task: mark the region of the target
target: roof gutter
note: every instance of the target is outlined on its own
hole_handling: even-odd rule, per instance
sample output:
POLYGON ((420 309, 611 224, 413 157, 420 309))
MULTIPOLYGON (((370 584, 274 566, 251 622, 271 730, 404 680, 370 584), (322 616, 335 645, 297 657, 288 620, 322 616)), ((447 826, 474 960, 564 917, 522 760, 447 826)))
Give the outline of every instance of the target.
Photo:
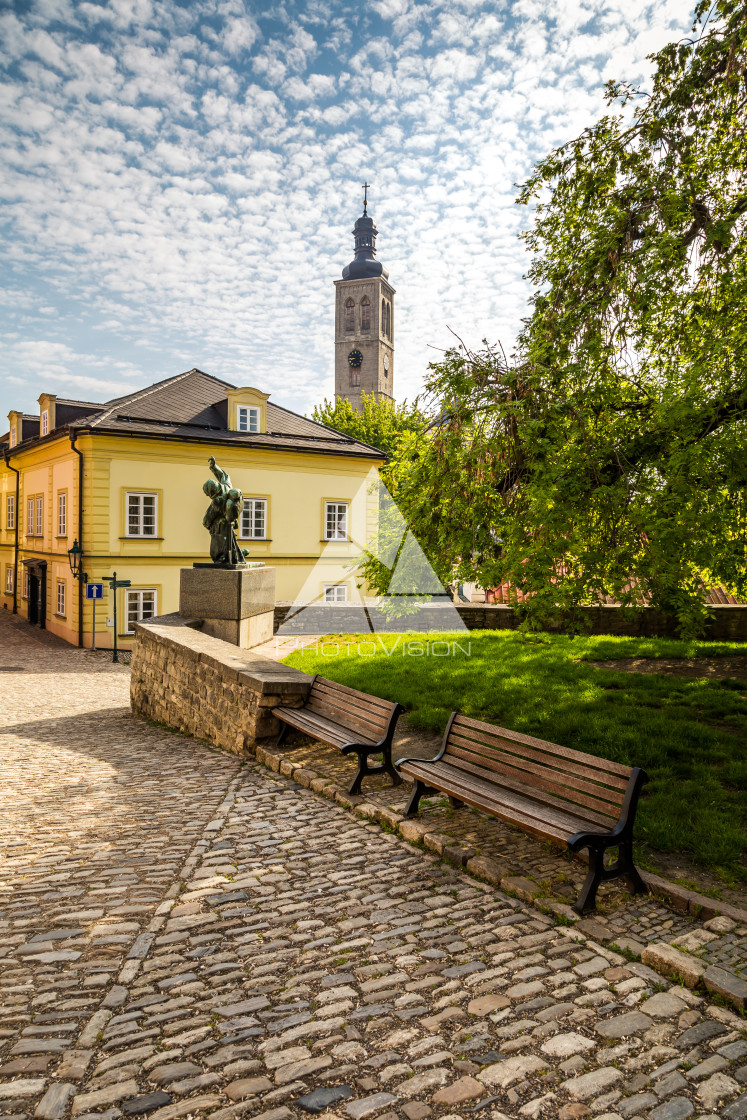
POLYGON ((12 613, 17 615, 18 593, 18 564, 19 542, 19 529, 20 509, 19 505, 20 491, 20 470, 14 467, 10 463, 10 450, 4 449, 4 457, 5 465, 16 474, 15 501, 15 512, 14 521, 15 529, 14 538, 13 591, 13 602, 12 613))
MULTIPOLYGON (((82 551, 83 549, 83 454, 76 445, 77 433, 72 430, 68 430, 71 448, 79 458, 78 485, 78 533, 77 538, 82 551)), ((83 648, 83 579, 78 577, 78 647, 83 648)), ((81 563, 80 576, 82 576, 82 562, 83 552, 81 552, 81 563)))
MULTIPOLYGON (((355 454, 342 450, 312 447, 289 447, 267 442, 258 442, 247 444, 221 437, 219 433, 202 436, 191 435, 186 438, 182 435, 174 434, 133 431, 101 427, 82 427, 77 430, 92 435, 134 439, 155 440, 162 442, 178 442, 186 444, 202 444, 211 445, 220 444, 224 447, 239 450, 255 450, 316 455, 328 455, 356 460, 371 460, 388 461, 388 456, 383 451, 373 448, 363 453, 355 454)), ((367 448, 371 446, 356 440, 354 442, 367 448)), ((292 440, 293 436, 284 437, 292 440)))

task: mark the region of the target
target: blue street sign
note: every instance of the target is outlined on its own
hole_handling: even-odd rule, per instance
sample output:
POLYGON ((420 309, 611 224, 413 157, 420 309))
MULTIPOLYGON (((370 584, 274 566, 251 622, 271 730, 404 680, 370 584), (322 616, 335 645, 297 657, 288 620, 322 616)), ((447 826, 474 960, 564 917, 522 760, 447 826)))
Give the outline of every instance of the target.
POLYGON ((86 600, 98 600, 103 599, 103 583, 86 583, 86 600))

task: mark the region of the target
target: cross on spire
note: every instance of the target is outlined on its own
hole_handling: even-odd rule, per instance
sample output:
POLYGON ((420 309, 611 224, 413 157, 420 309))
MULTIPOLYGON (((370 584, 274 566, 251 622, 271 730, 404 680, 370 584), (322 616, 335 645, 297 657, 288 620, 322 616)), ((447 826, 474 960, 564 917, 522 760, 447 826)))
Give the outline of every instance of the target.
POLYGON ((367 214, 367 191, 371 185, 366 182, 362 186, 364 190, 364 216, 368 215, 367 214))

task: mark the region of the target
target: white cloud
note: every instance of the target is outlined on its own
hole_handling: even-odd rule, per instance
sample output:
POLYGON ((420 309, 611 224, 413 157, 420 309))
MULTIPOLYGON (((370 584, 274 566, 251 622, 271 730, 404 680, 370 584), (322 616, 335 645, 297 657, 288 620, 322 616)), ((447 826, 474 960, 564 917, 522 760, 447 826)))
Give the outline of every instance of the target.
POLYGON ((0 138, 5 156, 0 185, 6 216, 4 239, 5 316, 3 397, 33 402, 46 383, 105 397, 198 364, 221 377, 258 383, 281 402, 303 411, 332 391, 333 282, 352 256, 351 224, 360 212, 360 182, 372 182, 371 208, 380 229, 379 254, 396 289, 396 394, 413 398, 436 347, 451 345, 447 323, 475 345, 485 336, 511 345, 527 307, 526 254, 516 235, 530 215, 513 204, 514 186, 552 145, 574 136, 602 110, 602 82, 612 76, 646 77, 646 54, 689 28, 689 14, 671 0, 509 0, 499 8, 485 0, 375 0, 365 10, 331 0, 285 0, 270 11, 238 0, 198 0, 188 7, 169 0, 120 0, 72 5, 65 0, 36 0, 28 12, 0 15, 0 53, 10 78, 0 93, 0 138))

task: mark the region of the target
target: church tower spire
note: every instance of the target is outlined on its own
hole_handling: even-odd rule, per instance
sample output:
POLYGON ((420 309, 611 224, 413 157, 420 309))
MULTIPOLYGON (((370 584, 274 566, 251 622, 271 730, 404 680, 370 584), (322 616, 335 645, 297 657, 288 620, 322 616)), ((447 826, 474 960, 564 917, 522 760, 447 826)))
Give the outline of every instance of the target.
POLYGON ((376 258, 377 227, 367 212, 369 183, 364 183, 363 215, 358 218, 353 229, 355 253, 353 260, 342 270, 342 280, 336 281, 335 349, 335 396, 350 400, 354 408, 361 411, 362 391, 377 397, 393 399, 393 304, 395 291, 388 281, 389 272, 376 258))

